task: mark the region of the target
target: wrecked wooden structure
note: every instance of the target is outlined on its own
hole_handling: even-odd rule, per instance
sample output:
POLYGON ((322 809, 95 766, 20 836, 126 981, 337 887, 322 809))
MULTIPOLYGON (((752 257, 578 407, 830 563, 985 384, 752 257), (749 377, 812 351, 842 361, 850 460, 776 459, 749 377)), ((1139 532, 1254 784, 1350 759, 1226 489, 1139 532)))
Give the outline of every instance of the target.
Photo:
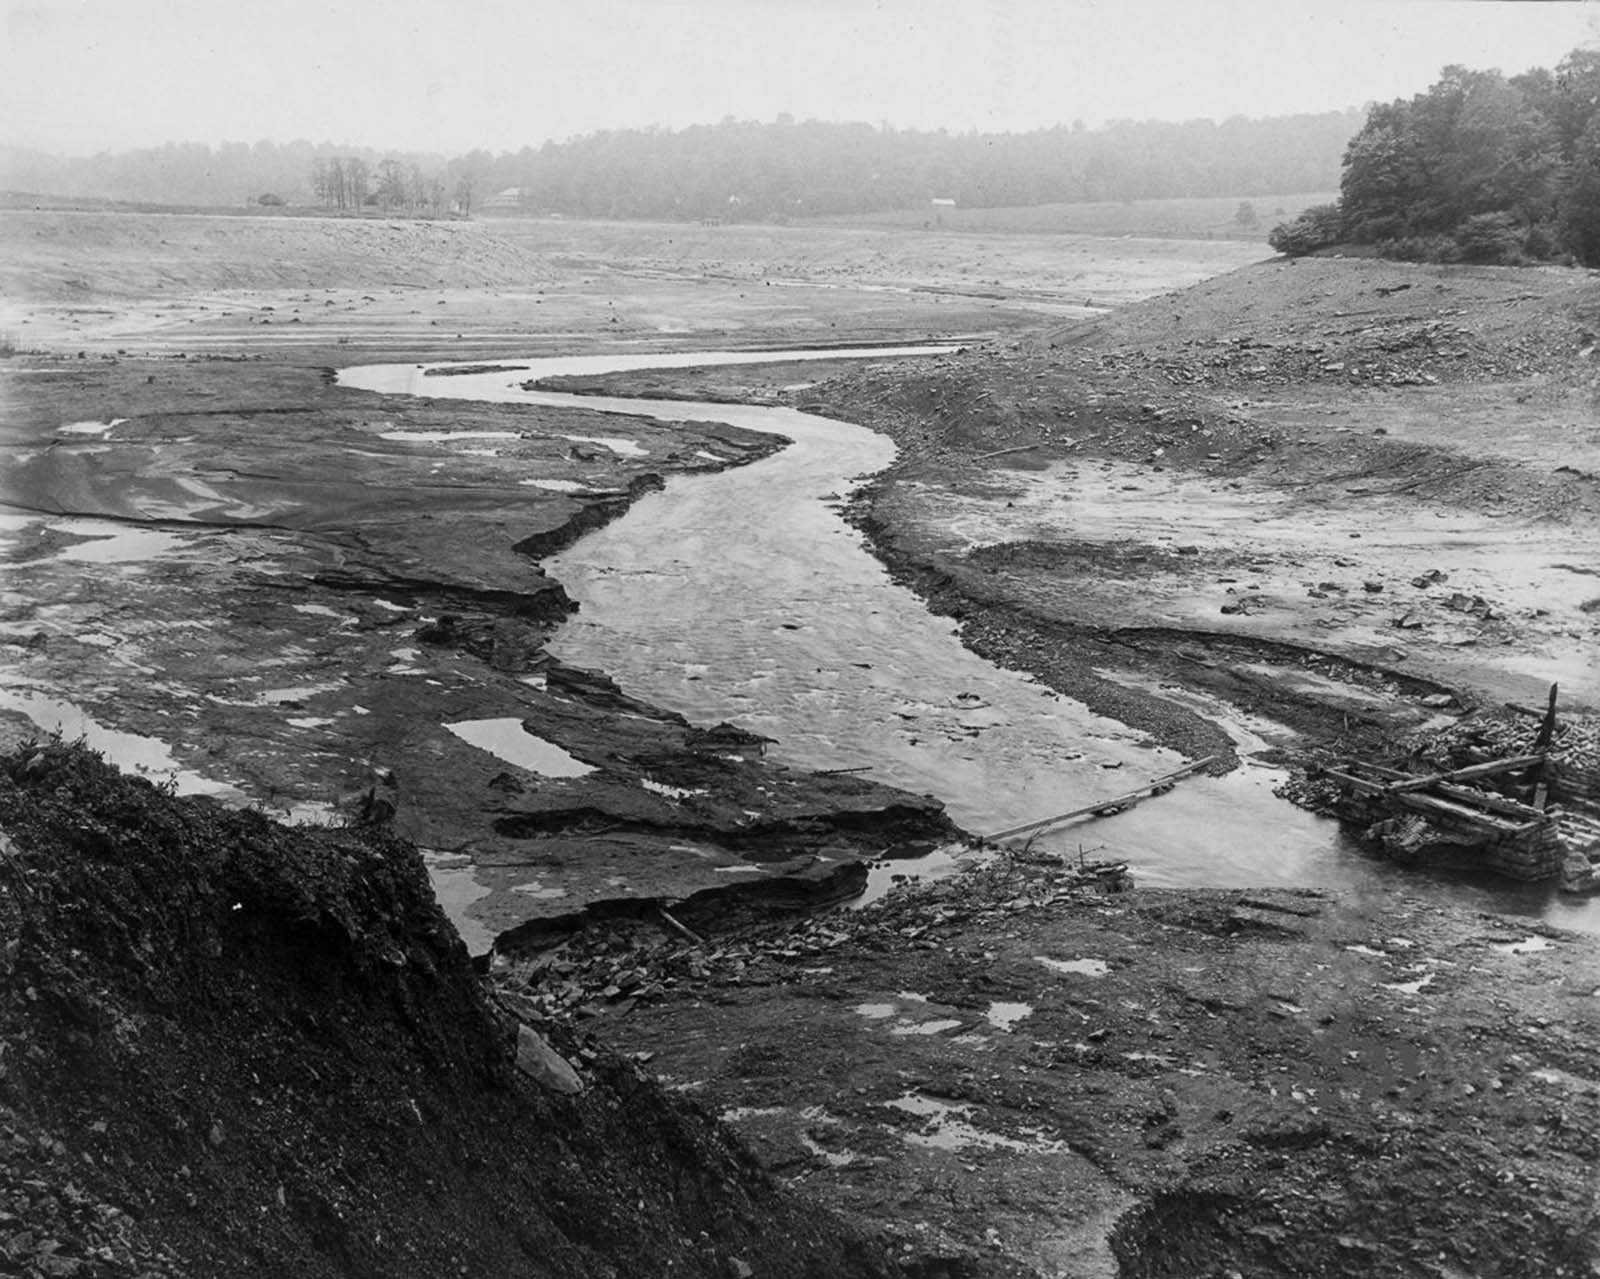
POLYGON ((1465 861, 1522 880, 1546 879, 1559 875, 1565 851, 1560 828, 1561 809, 1548 804, 1547 755, 1541 753, 1511 757, 1428 774, 1418 774, 1361 760, 1321 770, 1324 777, 1339 786, 1339 815, 1364 827, 1367 835, 1397 859, 1416 862, 1465 861), (1532 796, 1524 800, 1506 791, 1531 788, 1532 796), (1496 782, 1502 789, 1486 788, 1496 782))
POLYGON ((1463 862, 1524 880, 1559 879, 1562 890, 1579 893, 1600 892, 1600 732, 1594 718, 1557 725, 1557 688, 1552 684, 1544 711, 1508 704, 1510 711, 1542 721, 1532 739, 1491 722, 1472 732, 1477 741, 1496 740, 1504 753, 1498 758, 1468 762, 1459 767, 1418 773, 1358 760, 1319 771, 1339 789, 1335 809, 1341 817, 1362 825, 1366 835, 1397 859, 1418 862, 1463 862))

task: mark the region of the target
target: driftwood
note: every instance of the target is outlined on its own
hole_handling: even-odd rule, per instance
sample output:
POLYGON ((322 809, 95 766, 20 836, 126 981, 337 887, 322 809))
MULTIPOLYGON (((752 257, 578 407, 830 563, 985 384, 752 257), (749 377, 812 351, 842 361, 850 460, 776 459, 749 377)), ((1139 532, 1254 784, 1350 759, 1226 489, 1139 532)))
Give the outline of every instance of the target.
POLYGON ((1043 447, 1052 442, 1040 440, 1029 444, 1001 449, 976 455, 971 459, 973 462, 1028 451, 1043 447))
POLYGON ((665 907, 659 907, 658 911, 660 918, 673 929, 692 943, 696 945, 704 945, 704 939, 679 921, 665 907))
POLYGON ((990 843, 1041 830, 1081 817, 1103 813, 1110 815, 1106 810, 1120 811, 1128 805, 1167 791, 1178 781, 1215 762, 1218 756, 1208 756, 1155 779, 1129 792, 1080 807, 1058 815, 998 832, 984 838, 981 842, 990 843))

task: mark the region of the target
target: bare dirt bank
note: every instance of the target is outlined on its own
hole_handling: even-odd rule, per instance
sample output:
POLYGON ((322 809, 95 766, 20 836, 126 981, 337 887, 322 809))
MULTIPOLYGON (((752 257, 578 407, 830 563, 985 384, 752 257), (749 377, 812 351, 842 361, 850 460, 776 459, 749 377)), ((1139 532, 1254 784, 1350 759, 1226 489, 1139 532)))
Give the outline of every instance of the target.
POLYGON ((545 1026, 562 1056, 487 998, 460 941, 434 901, 420 857, 380 829, 302 832, 204 800, 177 800, 74 749, 50 746, 0 760, 5 981, 0 984, 0 1242, 9 1272, 28 1276, 331 1275, 354 1276, 695 1274, 893 1275, 881 1244, 779 1188, 723 1130, 585 1035, 545 1026))

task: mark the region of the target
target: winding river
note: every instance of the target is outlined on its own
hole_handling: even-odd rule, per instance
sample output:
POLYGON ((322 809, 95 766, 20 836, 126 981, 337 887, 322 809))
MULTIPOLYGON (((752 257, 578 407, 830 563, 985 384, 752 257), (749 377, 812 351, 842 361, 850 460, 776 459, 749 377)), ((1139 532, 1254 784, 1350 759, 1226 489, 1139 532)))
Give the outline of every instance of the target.
MULTIPOLYGON (((343 371, 341 384, 379 392, 596 409, 661 418, 715 420, 788 437, 793 445, 760 462, 718 473, 675 476, 620 517, 546 563, 581 608, 553 639, 551 652, 569 663, 605 670, 629 693, 703 723, 727 720, 777 739, 774 757, 810 769, 864 768, 877 780, 941 798, 958 824, 977 833, 992 832, 1117 795, 1184 763, 1182 757, 1022 675, 998 668, 962 647, 952 621, 932 615, 912 592, 894 583, 838 512, 840 498, 895 457, 891 440, 863 428, 785 408, 580 396, 521 390, 522 382, 555 375, 797 359, 889 358, 938 348, 855 351, 635 354, 529 359, 515 371, 423 378, 420 365, 367 366, 343 371)), ((1347 894, 1405 894, 1548 918, 1553 923, 1600 929, 1600 911, 1555 897, 1547 888, 1477 878, 1443 879, 1402 872, 1363 853, 1343 837, 1337 824, 1305 813, 1271 794, 1279 774, 1248 759, 1259 738, 1220 706, 1216 717, 1238 741, 1246 765, 1225 778, 1191 778, 1166 795, 1112 817, 1047 833, 1036 848, 1127 860, 1143 885, 1228 887, 1282 885, 1336 889, 1347 894)))

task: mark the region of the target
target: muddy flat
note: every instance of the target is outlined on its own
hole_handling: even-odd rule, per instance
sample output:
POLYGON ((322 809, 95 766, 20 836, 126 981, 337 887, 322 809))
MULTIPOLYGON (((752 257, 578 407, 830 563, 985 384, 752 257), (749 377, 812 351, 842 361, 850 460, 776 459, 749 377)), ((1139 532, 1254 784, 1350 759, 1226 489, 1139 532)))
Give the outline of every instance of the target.
POLYGON ((421 848, 440 904, 529 1023, 619 1044, 731 1123, 773 1174, 869 1224, 917 1274, 1582 1274, 1593 1240, 1595 901, 1481 876, 1393 867, 1332 820, 1289 804, 1293 767, 1346 752, 1514 740, 1552 682, 1577 728, 1597 703, 1595 282, 1580 272, 1413 268, 1359 261, 1262 262, 1259 243, 919 227, 482 224, 6 212, 0 720, 11 743, 59 732, 170 788, 295 822, 387 828, 421 848), (1024 846, 973 850, 968 837, 1083 807, 1089 818, 1024 846), (1201 760, 1201 775, 1124 812, 1134 784, 1201 760), (818 915, 866 891, 868 911, 818 915))

